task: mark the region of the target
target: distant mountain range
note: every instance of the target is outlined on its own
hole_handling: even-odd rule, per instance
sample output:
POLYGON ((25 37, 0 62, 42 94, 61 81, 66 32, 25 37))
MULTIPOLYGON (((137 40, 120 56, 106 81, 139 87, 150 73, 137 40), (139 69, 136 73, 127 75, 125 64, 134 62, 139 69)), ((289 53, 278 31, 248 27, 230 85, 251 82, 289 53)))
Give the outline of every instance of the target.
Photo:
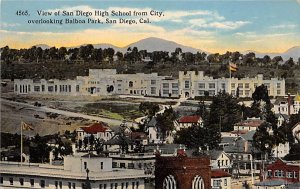
POLYGON ((249 50, 241 53, 245 54, 250 52, 254 52, 256 56, 257 57, 262 58, 266 55, 268 55, 272 58, 276 56, 280 56, 285 60, 289 59, 290 57, 294 59, 294 61, 297 61, 300 56, 300 46, 297 46, 293 47, 282 53, 264 53, 251 50, 249 50))
MULTIPOLYGON (((116 51, 115 52, 119 51, 123 53, 127 52, 128 47, 132 47, 130 48, 136 47, 140 50, 146 50, 149 52, 157 51, 161 51, 174 52, 177 47, 181 48, 183 52, 190 52, 195 53, 199 51, 200 52, 205 52, 208 54, 212 54, 210 53, 202 50, 187 46, 182 45, 172 41, 165 40, 160 38, 150 37, 151 38, 146 38, 138 41, 134 43, 128 45, 124 47, 118 47, 114 45, 106 43, 96 44, 92 44, 96 48, 112 48, 116 51)), ((244 53, 253 52, 256 54, 256 57, 262 57, 266 55, 268 55, 272 58, 276 56, 282 56, 283 59, 286 60, 291 57, 295 60, 297 60, 300 56, 300 46, 295 46, 282 53, 266 53, 258 52, 251 50, 246 51, 240 53, 246 54, 244 53)), ((40 44, 35 46, 40 47, 43 49, 49 48, 51 47, 45 44, 40 44)), ((78 47, 83 46, 81 45, 79 46, 75 46, 78 47)), ((69 47, 72 48, 76 48, 74 47, 69 47)))

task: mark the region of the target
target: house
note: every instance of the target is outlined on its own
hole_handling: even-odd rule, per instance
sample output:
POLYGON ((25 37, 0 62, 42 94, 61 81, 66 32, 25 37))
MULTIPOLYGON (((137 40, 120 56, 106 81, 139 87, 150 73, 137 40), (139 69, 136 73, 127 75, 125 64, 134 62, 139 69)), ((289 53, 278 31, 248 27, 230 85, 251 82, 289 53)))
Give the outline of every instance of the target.
POLYGON ((193 126, 203 126, 203 121, 201 117, 196 115, 193 116, 185 116, 181 117, 178 121, 177 120, 179 127, 175 129, 178 130, 179 130, 183 128, 187 128, 193 126))
POLYGON ((294 97, 292 97, 289 93, 287 97, 278 98, 274 103, 274 109, 273 107, 275 114, 281 113, 282 114, 290 115, 293 114, 297 114, 299 112, 300 108, 300 95, 298 94, 294 97))
POLYGON ((229 156, 224 151, 218 150, 212 150, 207 152, 210 157, 210 164, 212 168, 212 169, 216 169, 229 170, 231 167, 231 160, 229 156))
POLYGON ((67 189, 75 189, 84 188, 88 183, 93 189, 98 188, 133 188, 144 189, 144 179, 150 177, 141 170, 117 169, 112 167, 112 159, 107 157, 99 156, 89 153, 89 154, 74 156, 68 156, 64 158, 64 165, 37 164, 33 163, 20 165, 19 163, 9 162, 0 162, 0 188, 41 188, 50 189, 54 188, 67 189))
POLYGON ((132 140, 128 137, 124 135, 120 134, 117 134, 112 137, 112 138, 108 140, 103 143, 103 150, 109 152, 115 152, 120 153, 133 152, 135 147, 135 145, 132 140))
MULTIPOLYGON (((164 137, 166 138, 164 140, 163 135, 163 134, 157 124, 157 120, 156 117, 152 117, 152 118, 146 126, 145 132, 147 133, 148 137, 149 143, 157 144, 166 143, 170 144, 173 143, 174 139, 173 135, 174 135, 172 131, 166 132, 164 137)), ((174 124, 175 126, 175 121, 174 124)))
POLYGON ((222 170, 211 170, 211 189, 231 189, 231 174, 222 170))
POLYGON ((255 130, 265 121, 258 119, 260 118, 247 118, 247 120, 244 120, 235 124, 234 127, 234 131, 246 131, 246 132, 255 130))
POLYGON ((285 182, 294 183, 296 183, 300 181, 299 177, 300 169, 300 165, 298 164, 290 164, 278 158, 275 162, 267 166, 266 169, 265 174, 264 172, 262 176, 261 174, 261 182, 263 179, 272 180, 281 180, 285 182))
POLYGON ((87 137, 91 135, 93 135, 95 139, 100 139, 106 141, 110 139, 114 136, 114 132, 111 130, 107 124, 102 122, 97 122, 99 123, 94 123, 89 126, 85 127, 81 127, 76 130, 77 136, 77 140, 79 140, 83 141, 85 137, 87 137))
POLYGON ((282 124, 289 121, 289 117, 291 117, 286 114, 277 113, 279 114, 275 114, 275 118, 276 117, 278 121, 277 125, 278 127, 282 126, 282 124))
POLYGON ((300 142, 300 122, 294 125, 296 126, 293 126, 292 131, 292 133, 295 139, 295 142, 298 143, 300 142))

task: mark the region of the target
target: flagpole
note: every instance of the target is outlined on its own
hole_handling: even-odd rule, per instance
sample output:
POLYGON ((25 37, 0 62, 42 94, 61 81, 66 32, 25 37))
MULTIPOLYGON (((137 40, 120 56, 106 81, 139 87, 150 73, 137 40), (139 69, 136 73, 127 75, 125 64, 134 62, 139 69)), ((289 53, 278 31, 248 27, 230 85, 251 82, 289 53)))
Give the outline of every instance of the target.
POLYGON ((229 78, 230 76, 229 81, 229 94, 234 95, 232 94, 231 93, 231 70, 230 59, 229 62, 229 66, 228 64, 229 68, 229 78))
POLYGON ((22 161, 23 147, 23 140, 22 133, 23 135, 22 129, 23 131, 22 124, 22 120, 21 122, 21 156, 20 154, 21 158, 20 156, 21 165, 22 167, 22 161))

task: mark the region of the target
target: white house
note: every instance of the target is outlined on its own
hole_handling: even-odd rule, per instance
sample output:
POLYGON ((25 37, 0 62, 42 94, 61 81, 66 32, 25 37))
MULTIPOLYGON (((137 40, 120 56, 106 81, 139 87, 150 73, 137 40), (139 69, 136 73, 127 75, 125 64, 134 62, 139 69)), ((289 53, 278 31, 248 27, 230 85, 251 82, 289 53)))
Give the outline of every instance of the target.
POLYGON ((255 131, 264 121, 259 119, 260 118, 249 118, 246 120, 244 120, 235 124, 234 127, 234 131, 245 131, 247 132, 251 131, 255 131))
POLYGON ((293 114, 297 114, 299 112, 300 108, 300 95, 296 95, 295 98, 289 95, 286 97, 278 98, 274 103, 274 109, 273 107, 275 114, 281 113, 279 114, 284 114, 288 115, 293 114))
POLYGON ((100 123, 94 123, 89 126, 85 127, 81 127, 76 130, 77 134, 77 139, 83 141, 85 137, 92 135, 94 135, 95 139, 101 139, 105 141, 109 140, 110 139, 114 136, 114 132, 104 123, 102 122, 98 122, 100 123))
POLYGON ((219 188, 226 189, 231 189, 231 174, 222 170, 212 170, 211 173, 211 188, 214 189, 221 189, 219 188))
POLYGON ((177 122, 179 127, 176 127, 176 130, 179 130, 183 128, 187 128, 193 126, 203 126, 203 121, 201 117, 196 115, 192 116, 184 116, 180 118, 177 122))
POLYGON ((208 153, 210 157, 210 164, 212 168, 212 169, 216 169, 229 170, 230 169, 232 164, 229 155, 227 155, 224 151, 216 150, 212 150, 214 151, 209 151, 208 153))
POLYGON ((97 156, 93 154, 88 154, 81 156, 73 156, 65 157, 63 166, 55 166, 47 164, 25 164, 21 166, 19 163, 9 162, 1 162, 0 171, 0 188, 26 188, 73 189, 79 189, 84 188, 86 184, 90 184, 92 189, 117 188, 127 188, 144 189, 144 179, 148 177, 143 170, 116 169, 112 168, 112 159, 110 158, 97 156), (87 181, 87 176, 89 177, 89 181, 87 181))

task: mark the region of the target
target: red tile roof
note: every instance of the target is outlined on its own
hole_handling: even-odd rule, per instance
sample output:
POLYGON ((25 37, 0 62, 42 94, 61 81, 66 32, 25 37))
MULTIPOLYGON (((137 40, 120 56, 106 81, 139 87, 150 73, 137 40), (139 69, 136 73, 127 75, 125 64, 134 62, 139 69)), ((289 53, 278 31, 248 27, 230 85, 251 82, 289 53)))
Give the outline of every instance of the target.
POLYGON ((108 129, 107 125, 103 124, 105 123, 99 122, 101 123, 94 123, 91 125, 87 127, 81 127, 82 130, 87 133, 91 134, 95 134, 99 132, 104 132, 108 129))
POLYGON ((265 121, 261 120, 245 120, 240 122, 239 122, 235 124, 235 126, 239 126, 254 127, 258 127, 265 121))
POLYGON ((211 170, 211 178, 216 178, 227 177, 231 177, 231 174, 222 170, 211 170))
POLYGON ((179 123, 197 123, 201 117, 199 116, 184 116, 180 118, 178 122, 179 123))

